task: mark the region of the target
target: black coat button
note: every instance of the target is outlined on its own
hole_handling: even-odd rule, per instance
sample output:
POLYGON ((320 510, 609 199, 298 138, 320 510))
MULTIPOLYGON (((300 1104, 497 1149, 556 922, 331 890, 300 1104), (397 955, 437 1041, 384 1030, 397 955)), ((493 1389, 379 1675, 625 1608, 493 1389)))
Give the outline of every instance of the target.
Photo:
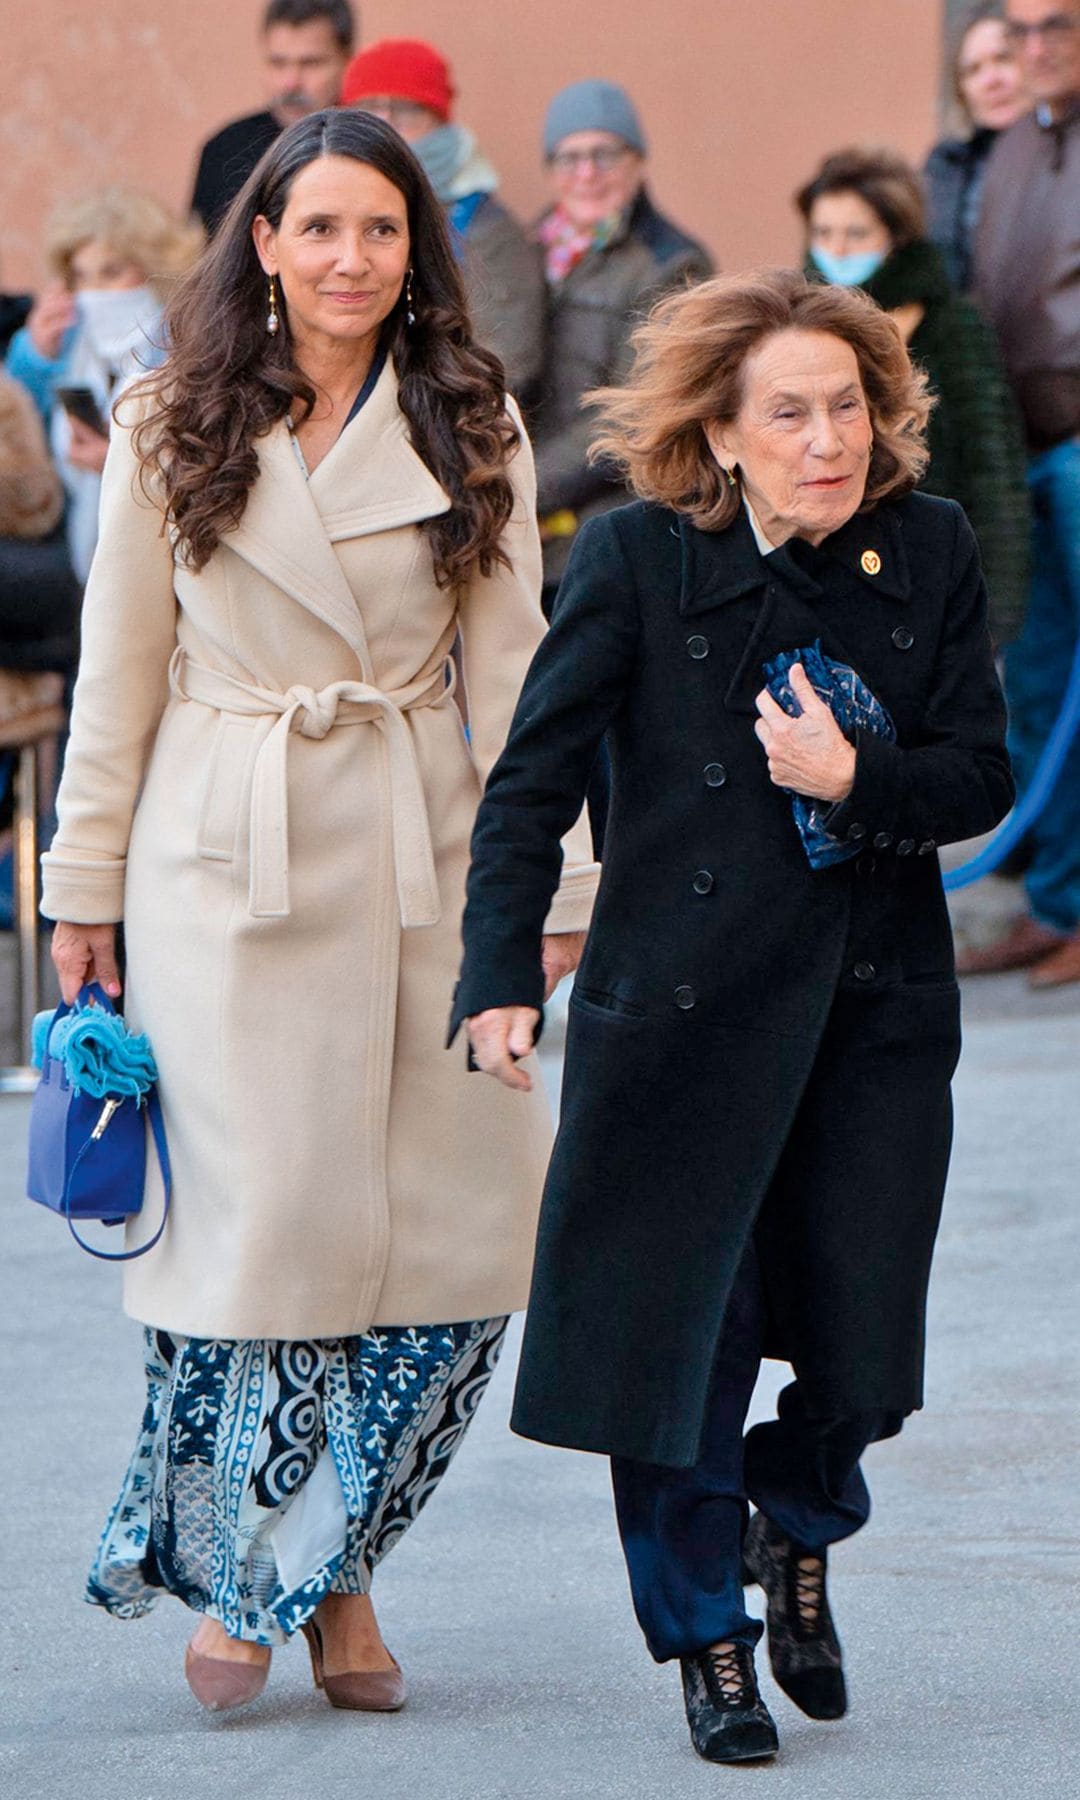
POLYGON ((864 983, 872 981, 875 977, 876 970, 873 964, 867 961, 861 961, 854 964, 853 971, 855 979, 864 983))
POLYGON ((936 840, 928 839, 919 845, 917 854, 920 856, 926 856, 933 853, 937 849, 936 840))
POLYGON ((699 870, 693 878, 693 890, 700 895, 708 895, 714 887, 714 877, 708 870, 699 870))
POLYGON ((866 827, 862 824, 858 822, 854 822, 848 827, 847 836, 851 841, 858 841, 866 836, 866 827))
POLYGON ((688 985, 681 985, 675 990, 674 999, 677 1006, 683 1010, 689 1010, 695 1005, 695 997, 693 989, 688 985))
POLYGON ((699 634, 691 637, 687 640, 687 649, 690 656, 696 660, 704 659, 709 653, 709 644, 707 639, 699 634))
POLYGON ((870 876, 876 871, 877 863, 876 857, 870 851, 863 851, 856 858, 854 864, 856 872, 861 876, 870 876))
POLYGON ((907 626, 899 626, 892 632, 892 643, 899 651, 907 651, 911 649, 914 643, 914 634, 907 626))
POLYGON ((905 837, 897 846, 897 855, 904 857, 910 856, 915 851, 916 847, 914 840, 905 837))
POLYGON ((893 840, 891 834, 883 831, 876 834, 873 841, 875 848, 879 850, 885 850, 891 847, 893 840))
POLYGON ((725 767, 718 763, 709 763, 704 770, 704 777, 706 785, 711 788, 720 788, 726 783, 727 775, 725 767))

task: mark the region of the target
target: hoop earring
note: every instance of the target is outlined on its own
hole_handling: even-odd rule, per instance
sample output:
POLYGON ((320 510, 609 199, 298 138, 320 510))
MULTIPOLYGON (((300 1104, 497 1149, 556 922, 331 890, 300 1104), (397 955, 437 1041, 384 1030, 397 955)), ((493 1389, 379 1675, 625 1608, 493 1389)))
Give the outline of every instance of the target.
POLYGON ((413 281, 413 272, 411 267, 407 273, 405 289, 406 323, 410 328, 416 324, 416 315, 414 310, 413 281))
POLYGON ((271 336, 275 336, 278 332, 280 323, 277 308, 277 298, 275 278, 271 273, 269 277, 269 309, 266 324, 267 333, 271 336))

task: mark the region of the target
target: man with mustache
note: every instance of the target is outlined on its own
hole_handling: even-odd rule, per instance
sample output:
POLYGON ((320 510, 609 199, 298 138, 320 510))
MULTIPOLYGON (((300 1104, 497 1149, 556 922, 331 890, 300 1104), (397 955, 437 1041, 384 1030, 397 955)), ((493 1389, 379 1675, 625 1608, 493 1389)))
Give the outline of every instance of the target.
POLYGON ((201 153, 191 206, 211 234, 257 162, 282 130, 308 114, 338 103, 344 74, 357 34, 355 17, 348 0, 269 0, 263 17, 262 42, 268 109, 232 121, 207 141, 201 153))

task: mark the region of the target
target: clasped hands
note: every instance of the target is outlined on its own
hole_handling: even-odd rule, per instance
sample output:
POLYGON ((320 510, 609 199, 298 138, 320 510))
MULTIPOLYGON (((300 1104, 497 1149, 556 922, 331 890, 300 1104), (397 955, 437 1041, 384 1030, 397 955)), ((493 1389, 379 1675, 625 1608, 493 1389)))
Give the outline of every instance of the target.
MULTIPOLYGON (((474 1058, 479 1068, 513 1089, 527 1093, 532 1087, 531 1077, 513 1059, 528 1056, 533 1047, 535 1028, 541 1016, 536 1008, 525 1006, 510 1006, 490 1009, 467 1019, 466 1024, 474 1058)), ((575 970, 583 952, 586 934, 579 931, 546 936, 542 939, 541 956, 545 981, 544 998, 548 999, 560 981, 575 970)))

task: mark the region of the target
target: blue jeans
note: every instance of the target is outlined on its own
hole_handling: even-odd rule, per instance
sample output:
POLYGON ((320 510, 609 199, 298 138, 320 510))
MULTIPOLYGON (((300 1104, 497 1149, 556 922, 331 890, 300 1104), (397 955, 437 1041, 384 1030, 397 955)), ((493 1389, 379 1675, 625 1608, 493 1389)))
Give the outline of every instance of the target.
MULTIPOLYGON (((1034 514, 1033 569, 1029 606, 1022 634, 1006 653, 1005 684, 1010 716, 1009 745, 1020 793, 1026 790, 1061 706, 1080 634, 1080 439, 1071 439, 1033 458, 1028 469, 1034 514)), ((1078 733, 1047 807, 1032 829, 1033 857, 1025 883, 1031 912, 1042 923, 1063 932, 1072 932, 1080 922, 1080 737, 1078 733)))
POLYGON ((869 1518, 870 1498, 858 1461, 868 1444, 900 1431, 903 1416, 884 1412, 832 1419, 812 1418, 806 1413, 797 1380, 781 1392, 776 1420, 756 1426, 743 1438, 746 1415, 760 1365, 766 1315, 757 1260, 752 1244, 745 1256, 730 1300, 714 1366, 707 1424, 699 1463, 682 1469, 612 1458, 612 1475, 618 1521, 635 1610, 651 1654, 658 1661, 694 1655, 713 1644, 733 1640, 755 1645, 763 1627, 744 1610, 741 1551, 749 1512, 748 1498, 784 1533, 806 1549, 817 1552, 857 1531, 869 1518))

